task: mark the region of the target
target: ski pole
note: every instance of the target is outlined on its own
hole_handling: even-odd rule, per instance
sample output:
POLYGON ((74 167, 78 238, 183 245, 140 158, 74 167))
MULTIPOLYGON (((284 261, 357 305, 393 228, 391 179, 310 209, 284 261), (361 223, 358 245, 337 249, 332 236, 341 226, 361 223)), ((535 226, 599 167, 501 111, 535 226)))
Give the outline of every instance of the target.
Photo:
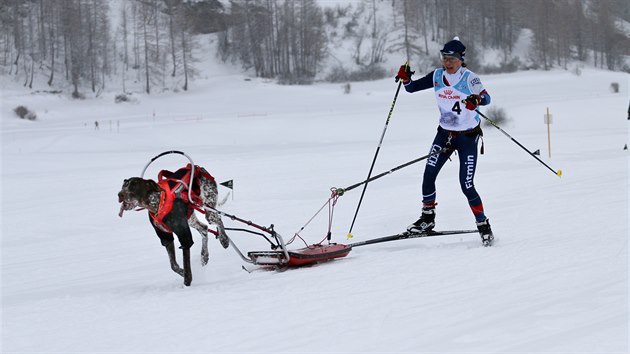
MULTIPOLYGON (((537 160, 547 168, 559 177, 563 176, 562 175, 562 170, 559 169, 556 171, 549 166, 515 139, 500 127, 499 127, 497 123, 487 117, 477 109, 475 109, 476 112, 493 126, 499 130, 525 151, 537 160)), ((465 103, 464 99, 461 103, 465 103)))
MULTIPOLYGON (((394 108, 400 89, 402 85, 402 80, 399 80, 397 75, 396 80, 398 84, 396 92, 385 123, 373 160, 371 164, 365 184, 363 189, 348 233, 347 238, 352 238, 352 230, 354 225, 364 196, 367 188, 367 184, 370 180, 371 175, 381 147, 389 122, 393 112, 394 108)), ((408 67, 408 62, 406 62, 404 66, 408 67)))
POLYGON ((341 196, 347 192, 356 188, 362 185, 364 185, 370 182, 392 173, 396 171, 409 166, 418 162, 439 154, 443 152, 447 151, 447 149, 442 149, 444 150, 439 150, 418 158, 395 167, 387 171, 374 176, 369 178, 368 179, 345 188, 334 188, 336 195, 341 196))

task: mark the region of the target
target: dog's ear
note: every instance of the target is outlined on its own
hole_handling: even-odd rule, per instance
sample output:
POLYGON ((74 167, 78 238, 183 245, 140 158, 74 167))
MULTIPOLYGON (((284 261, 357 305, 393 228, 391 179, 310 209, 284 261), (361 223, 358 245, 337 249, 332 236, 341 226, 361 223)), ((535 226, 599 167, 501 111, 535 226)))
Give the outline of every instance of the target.
POLYGON ((128 187, 129 183, 129 179, 124 179, 123 183, 122 188, 128 187))
POLYGON ((130 180, 129 189, 133 191, 139 198, 146 198, 150 194, 156 192, 160 192, 161 190, 158 184, 152 180, 148 179, 144 179, 137 177, 135 177, 130 180))
POLYGON ((155 192, 159 192, 162 190, 161 189, 158 184, 154 181, 150 179, 141 179, 143 188, 149 192, 151 193, 155 192))
POLYGON ((154 192, 160 192, 162 190, 160 186, 155 182, 153 180, 149 180, 150 183, 151 181, 151 186, 154 192))

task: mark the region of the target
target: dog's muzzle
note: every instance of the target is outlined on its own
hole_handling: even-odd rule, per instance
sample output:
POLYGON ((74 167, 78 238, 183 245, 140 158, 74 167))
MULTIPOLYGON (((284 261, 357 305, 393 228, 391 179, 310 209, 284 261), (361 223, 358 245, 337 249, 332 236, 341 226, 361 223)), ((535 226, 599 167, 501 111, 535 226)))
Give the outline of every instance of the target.
POLYGON ((121 204, 119 212, 119 217, 122 217, 124 211, 131 210, 138 206, 138 201, 134 199, 130 200, 129 199, 127 194, 122 191, 118 193, 118 200, 121 204))

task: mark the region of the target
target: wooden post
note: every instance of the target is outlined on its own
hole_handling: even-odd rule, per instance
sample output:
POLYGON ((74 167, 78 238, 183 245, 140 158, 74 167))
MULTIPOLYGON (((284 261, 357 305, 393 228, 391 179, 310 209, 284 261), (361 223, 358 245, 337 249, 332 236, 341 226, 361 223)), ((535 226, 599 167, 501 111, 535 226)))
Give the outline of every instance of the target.
POLYGON ((548 142, 548 155, 550 159, 551 157, 551 149, 550 136, 550 132, 551 116, 549 112, 549 108, 547 107, 545 118, 545 123, 547 124, 548 142))

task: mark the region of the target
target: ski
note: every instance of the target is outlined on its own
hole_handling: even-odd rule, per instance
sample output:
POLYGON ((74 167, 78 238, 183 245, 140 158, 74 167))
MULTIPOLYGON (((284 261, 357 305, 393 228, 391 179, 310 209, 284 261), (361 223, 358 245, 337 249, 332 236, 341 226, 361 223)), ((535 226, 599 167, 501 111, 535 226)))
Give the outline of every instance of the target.
POLYGON ((406 231, 398 234, 367 240, 349 244, 348 247, 355 247, 378 243, 405 239, 427 237, 452 235, 474 233, 478 233, 478 230, 455 230, 437 231, 431 230, 427 232, 418 233, 406 231))

